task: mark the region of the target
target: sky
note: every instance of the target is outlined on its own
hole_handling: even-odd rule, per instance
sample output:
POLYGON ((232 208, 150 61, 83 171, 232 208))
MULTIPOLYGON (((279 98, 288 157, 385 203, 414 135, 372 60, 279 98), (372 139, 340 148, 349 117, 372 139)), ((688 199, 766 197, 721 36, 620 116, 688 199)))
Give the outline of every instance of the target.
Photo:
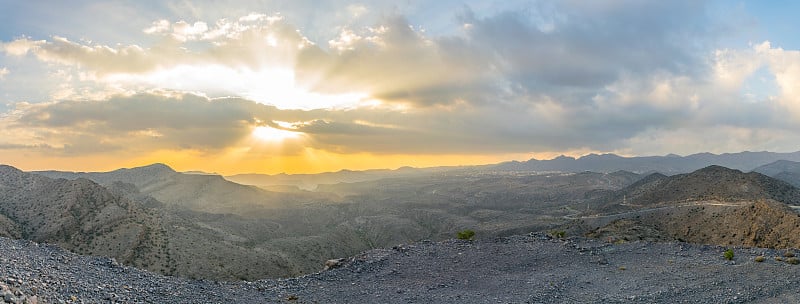
POLYGON ((416 1, 278 1, 274 0, 208 1, 28 1, 0 0, 0 162, 26 170, 102 171, 161 162, 183 171, 196 170, 225 174, 248 173, 308 173, 408 166, 468 165, 613 152, 624 156, 760 151, 791 152, 800 150, 800 25, 800 5, 795 1, 644 1, 640 0, 416 1))

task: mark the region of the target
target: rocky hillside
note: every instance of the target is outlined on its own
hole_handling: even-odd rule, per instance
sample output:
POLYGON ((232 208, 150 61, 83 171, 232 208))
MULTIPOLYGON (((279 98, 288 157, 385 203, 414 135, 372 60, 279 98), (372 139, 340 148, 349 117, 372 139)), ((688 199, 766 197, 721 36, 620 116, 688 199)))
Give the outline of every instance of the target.
POLYGON ((132 184, 114 182, 105 187, 87 179, 53 179, 36 174, 27 173, 9 166, 0 166, 0 235, 58 245, 77 253, 111 257, 122 263, 165 274, 194 278, 208 278, 234 280, 292 276, 318 269, 321 261, 338 254, 351 252, 340 247, 353 243, 341 238, 320 238, 286 244, 274 244, 281 240, 302 238, 302 235, 287 235, 287 231, 278 231, 282 224, 228 214, 213 214, 178 208, 166 208, 163 203, 139 192, 132 184))
POLYGON ((800 214, 791 208, 800 205, 800 190, 789 184, 756 172, 746 173, 718 166, 712 166, 694 172, 670 177, 654 174, 598 200, 602 202, 595 205, 596 211, 605 215, 581 218, 582 223, 593 228, 586 235, 603 239, 622 240, 675 240, 706 244, 778 248, 800 248, 800 214))
POLYGON ((591 202, 593 211, 597 213, 605 213, 653 207, 657 205, 666 205, 694 201, 708 201, 712 200, 730 202, 768 200, 778 201, 791 205, 800 205, 800 189, 787 183, 756 172, 744 173, 740 171, 719 166, 710 166, 691 173, 675 175, 670 177, 657 173, 650 175, 623 189, 598 195, 591 202))
POLYGON ((580 238, 554 239, 538 234, 469 241, 424 242, 368 251, 340 261, 336 269, 293 279, 244 282, 220 282, 167 277, 120 265, 109 259, 78 256, 54 247, 0 238, 0 296, 11 302, 36 303, 595 303, 796 303, 799 299, 796 288, 800 284, 799 267, 777 259, 784 259, 785 251, 736 248, 732 262, 723 258, 724 247, 678 243, 631 242, 616 244, 580 238), (763 262, 754 261, 759 256, 764 258, 763 262))
MULTIPOLYGON (((723 202, 712 201, 704 204, 671 208, 661 208, 652 211, 627 214, 588 232, 586 236, 607 240, 633 241, 638 240, 661 241, 682 241, 694 243, 728 246, 741 246, 771 248, 800 248, 800 215, 785 204, 773 201, 746 202, 740 205, 727 205, 723 202)), ((598 219, 587 219, 582 220, 590 226, 598 219)))
POLYGON ((789 161, 785 160, 781 160, 757 168, 752 171, 758 172, 771 177, 782 180, 797 187, 800 187, 800 162, 789 161))
POLYGON ((53 178, 62 178, 72 180, 80 178, 88 179, 107 186, 117 182, 132 184, 143 194, 150 196, 166 204, 189 208, 196 211, 215 213, 234 213, 246 216, 253 209, 268 209, 283 208, 294 204, 298 204, 319 197, 306 193, 295 193, 288 195, 268 191, 252 186, 243 185, 231 182, 218 175, 185 174, 177 172, 163 164, 154 164, 149 166, 127 169, 120 169, 109 172, 79 172, 41 171, 34 173, 53 178))
POLYGON ((0 166, 0 227, 0 231, 5 230, 6 235, 23 238, 38 242, 53 243, 78 253, 113 257, 124 263, 166 272, 171 261, 167 247, 166 233, 161 226, 156 212, 118 195, 113 194, 103 187, 86 179, 67 180, 63 179, 53 179, 24 172, 10 166, 0 166))
MULTIPOLYGON (((574 212, 564 207, 564 201, 583 200, 585 191, 620 189, 641 177, 630 172, 561 174, 532 174, 452 173, 388 179, 348 184, 326 185, 320 194, 339 196, 341 201, 312 200, 301 205, 292 204, 284 208, 259 208, 246 204, 247 209, 227 209, 220 206, 241 206, 240 196, 234 192, 218 199, 226 199, 212 213, 182 208, 183 204, 162 202, 147 193, 163 193, 159 189, 181 189, 181 197, 188 199, 192 194, 222 189, 230 184, 203 183, 191 181, 209 181, 213 176, 179 174, 161 164, 142 168, 126 169, 103 173, 82 173, 78 175, 99 180, 106 192, 152 213, 152 229, 165 241, 166 253, 158 257, 164 261, 135 264, 162 273, 193 278, 209 278, 230 280, 296 276, 318 271, 322 262, 333 257, 354 255, 361 251, 425 239, 439 240, 453 237, 459 230, 472 229, 484 236, 501 236, 543 230, 569 221, 563 217, 574 212)), ((81 181, 92 184, 72 173, 50 172, 34 175, 43 180, 48 180, 44 175, 69 177, 61 183, 81 181)), ((8 226, 12 231, 25 223, 12 220, 8 226)), ((260 190, 235 184, 228 189, 260 190)))

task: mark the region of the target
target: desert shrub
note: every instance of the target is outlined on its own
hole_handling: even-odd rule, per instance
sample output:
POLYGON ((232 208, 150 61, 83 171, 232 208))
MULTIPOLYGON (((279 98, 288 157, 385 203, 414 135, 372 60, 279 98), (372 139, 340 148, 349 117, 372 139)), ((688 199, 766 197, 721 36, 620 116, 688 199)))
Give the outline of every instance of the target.
POLYGON ((727 249, 723 254, 724 258, 728 260, 732 260, 734 257, 734 253, 733 249, 727 249))
POLYGON ((566 236, 566 231, 562 230, 554 230, 549 232, 550 236, 556 238, 565 238, 566 236))
POLYGON ((775 261, 782 261, 782 258, 780 257, 775 257, 775 261))
POLYGON ((791 258, 786 259, 786 263, 788 263, 794 265, 800 264, 800 259, 799 259, 795 257, 791 257, 791 258))
POLYGON ((795 253, 792 251, 791 251, 788 250, 783 253, 783 257, 789 258, 794 257, 795 257, 795 253))
POLYGON ((463 240, 471 240, 474 238, 475 234, 476 233, 472 230, 466 229, 468 230, 464 230, 457 233, 457 238, 463 240))
POLYGON ((765 261, 765 257, 763 256, 758 256, 754 258, 754 261, 757 262, 763 262, 765 261))

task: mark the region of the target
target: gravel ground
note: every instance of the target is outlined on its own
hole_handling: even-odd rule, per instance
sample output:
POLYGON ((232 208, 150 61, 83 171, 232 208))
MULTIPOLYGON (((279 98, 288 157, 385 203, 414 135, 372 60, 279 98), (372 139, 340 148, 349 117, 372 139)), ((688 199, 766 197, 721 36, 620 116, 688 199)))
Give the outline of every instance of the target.
POLYGON ((800 303, 800 265, 786 264, 785 252, 758 248, 736 248, 733 261, 724 260, 722 247, 681 243, 634 242, 614 244, 584 238, 552 239, 540 233, 492 240, 425 242, 369 251, 345 260, 339 268, 298 278, 249 282, 219 282, 190 280, 163 276, 120 265, 107 258, 77 256, 53 246, 0 238, 0 302, 74 303, 449 303, 800 303), (755 262, 754 257, 765 256, 765 262, 755 262))

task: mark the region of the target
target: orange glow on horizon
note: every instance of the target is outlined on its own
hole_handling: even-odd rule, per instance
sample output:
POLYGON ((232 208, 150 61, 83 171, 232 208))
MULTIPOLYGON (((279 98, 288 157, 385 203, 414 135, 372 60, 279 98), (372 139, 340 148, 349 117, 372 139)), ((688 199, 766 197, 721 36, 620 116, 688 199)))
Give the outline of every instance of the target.
POLYGON ((115 155, 81 156, 61 157, 37 155, 27 155, 32 153, 0 153, 0 163, 11 165, 25 171, 54 170, 87 172, 96 171, 109 171, 117 169, 144 166, 155 163, 163 163, 180 172, 187 171, 201 171, 226 175, 249 173, 274 174, 284 173, 291 174, 310 174, 343 170, 394 169, 405 166, 420 168, 426 167, 479 165, 490 164, 513 160, 525 161, 532 157, 543 159, 529 153, 478 155, 413 155, 409 154, 397 155, 382 155, 366 153, 341 154, 307 148, 294 155, 264 155, 260 157, 253 156, 244 148, 235 149, 231 148, 214 154, 193 150, 162 150, 143 155, 132 155, 127 157, 115 155))

